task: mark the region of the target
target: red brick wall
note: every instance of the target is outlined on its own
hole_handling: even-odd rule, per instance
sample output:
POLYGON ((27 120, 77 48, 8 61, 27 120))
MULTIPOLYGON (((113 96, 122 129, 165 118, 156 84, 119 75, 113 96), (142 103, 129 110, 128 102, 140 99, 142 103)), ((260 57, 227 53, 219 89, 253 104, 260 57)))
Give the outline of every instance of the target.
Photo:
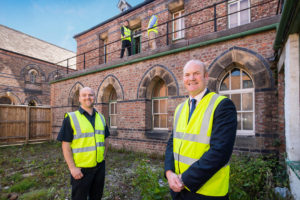
MULTIPOLYGON (((41 105, 50 105, 50 87, 49 83, 52 79, 50 76, 51 72, 56 72, 57 67, 53 64, 36 59, 25 56, 4 50, 0 50, 0 96, 5 95, 6 92, 9 91, 20 100, 16 104, 24 104, 27 98, 31 97, 35 97, 39 100, 41 105), (36 83, 32 84, 29 79, 27 71, 32 68, 31 66, 35 67, 39 73, 36 80, 36 83)), ((66 73, 66 69, 59 66, 60 73, 66 73)), ((69 72, 74 71, 73 69, 69 72)))
MULTIPOLYGON (((147 11, 150 7, 154 8, 154 13, 158 13, 159 23, 159 32, 157 42, 157 46, 161 47, 166 45, 166 22, 172 19, 172 14, 168 9, 167 1, 157 0, 144 6, 114 20, 92 30, 80 36, 76 37, 77 45, 77 69, 88 68, 103 63, 103 59, 99 58, 99 54, 103 54, 102 49, 102 46, 100 51, 98 50, 90 51, 103 45, 98 35, 104 32, 108 32, 108 43, 110 43, 107 48, 107 60, 112 61, 120 58, 120 54, 121 43, 120 38, 120 30, 121 22, 138 18, 141 20, 141 29, 146 30, 147 28, 149 17, 148 19, 147 11), (80 54, 85 53, 86 62, 83 61, 84 56, 80 54)), ((214 32, 214 8, 210 6, 221 1, 219 0, 208 0, 202 1, 194 0, 185 1, 184 10, 185 8, 185 14, 196 12, 186 17, 185 18, 185 28, 189 28, 185 30, 185 39, 187 40, 214 32), (208 7, 207 9, 201 10, 201 9, 208 7), (194 11, 202 10, 198 12, 194 11)), ((256 0, 251 0, 251 6, 255 6, 251 10, 251 22, 257 21, 264 18, 276 15, 277 1, 275 0, 271 1, 267 0, 260 1, 256 0), (263 4, 259 6, 255 5, 263 4)), ((228 20, 227 11, 228 3, 222 3, 216 5, 217 21, 217 31, 226 30, 228 26, 227 22, 228 20)), ((142 52, 149 51, 147 31, 142 32, 142 52)), ((169 34, 172 30, 172 23, 168 23, 169 29, 169 34)), ((170 34, 169 37, 169 43, 172 43, 172 34, 170 34)), ((175 43, 178 41, 173 41, 175 43)))
MULTIPOLYGON (((197 48, 192 50, 183 51, 178 53, 152 59, 145 60, 140 62, 102 71, 87 75, 55 83, 51 85, 51 97, 53 123, 53 133, 55 138, 60 128, 63 118, 65 112, 72 110, 68 100, 68 96, 73 86, 78 82, 95 90, 97 95, 101 94, 98 90, 102 83, 108 75, 116 77, 114 83, 119 82, 123 92, 124 98, 120 98, 118 93, 118 116, 117 129, 109 140, 114 147, 121 148, 125 147, 141 151, 163 153, 167 139, 157 139, 150 137, 156 133, 151 133, 151 99, 138 98, 137 94, 141 83, 147 71, 158 65, 163 66, 165 73, 173 74, 178 85, 178 95, 173 96, 168 98, 168 132, 162 134, 170 134, 172 129, 173 115, 175 109, 178 104, 184 100, 184 96, 187 95, 182 82, 182 72, 184 64, 191 59, 200 59, 208 66, 219 56, 224 52, 234 46, 246 48, 264 57, 265 61, 273 56, 272 43, 275 37, 275 29, 261 33, 197 48)), ((274 141, 278 135, 278 102, 276 96, 276 86, 265 90, 255 91, 255 112, 256 110, 255 119, 255 135, 251 136, 238 136, 235 148, 236 151, 242 151, 266 153, 276 150, 276 146, 274 146, 274 141)), ((96 107, 100 112, 102 111, 108 121, 108 111, 106 102, 102 102, 98 101, 96 107)), ((96 98, 101 100, 101 97, 96 98)), ((250 74, 255 72, 248 72, 250 74)))

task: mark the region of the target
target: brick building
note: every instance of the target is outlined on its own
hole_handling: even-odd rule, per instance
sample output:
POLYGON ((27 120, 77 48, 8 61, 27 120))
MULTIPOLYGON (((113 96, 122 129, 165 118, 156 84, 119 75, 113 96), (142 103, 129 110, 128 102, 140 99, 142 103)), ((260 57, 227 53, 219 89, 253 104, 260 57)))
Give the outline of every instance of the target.
POLYGON ((67 71, 74 71, 74 69, 68 69, 63 65, 67 64, 63 62, 59 65, 54 64, 69 57, 75 56, 75 53, 25 34, 2 25, 0 25, 0 104, 27 105, 35 106, 38 105, 50 105, 50 88, 49 81, 53 80, 67 73, 67 71))
POLYGON ((119 148, 124 148, 147 152, 153 152, 164 153, 166 142, 171 134, 174 110, 179 103, 185 100, 187 93, 184 88, 182 76, 184 64, 191 59, 199 59, 206 63, 210 79, 208 85, 209 89, 229 97, 233 100, 237 108, 239 124, 235 147, 235 152, 272 153, 284 150, 284 132, 281 127, 285 124, 279 117, 278 83, 273 44, 276 34, 276 27, 280 19, 280 0, 245 0, 229 1, 211 0, 207 1, 187 0, 147 0, 122 12, 118 15, 74 36, 77 42, 77 71, 51 83, 51 103, 53 114, 53 138, 57 135, 63 119, 64 113, 76 109, 78 94, 78 90, 84 86, 92 87, 96 92, 96 108, 104 114, 111 130, 110 145, 119 148), (128 19, 132 35, 133 55, 120 60, 120 23, 128 19), (151 51, 148 45, 147 26, 150 16, 146 13, 151 7, 159 18, 158 25, 159 34, 156 39, 158 48, 151 51))

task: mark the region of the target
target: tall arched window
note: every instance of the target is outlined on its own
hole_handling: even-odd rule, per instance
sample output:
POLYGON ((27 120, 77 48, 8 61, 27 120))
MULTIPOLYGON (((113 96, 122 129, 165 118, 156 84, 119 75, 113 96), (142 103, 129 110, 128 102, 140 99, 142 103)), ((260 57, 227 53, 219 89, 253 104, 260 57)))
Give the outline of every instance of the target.
POLYGON ((235 68, 228 72, 222 80, 219 89, 219 94, 225 95, 233 101, 236 107, 238 120, 238 128, 237 133, 240 135, 254 135, 255 125, 255 112, 254 91, 254 87, 253 82, 249 74, 245 71, 239 68, 235 68))
POLYGON ((28 102, 28 106, 37 106, 37 102, 35 100, 31 100, 28 102))
POLYGON ((167 88, 165 82, 160 79, 155 85, 152 94, 152 120, 153 124, 152 125, 153 129, 167 129, 167 118, 168 114, 167 109, 167 96, 168 96, 167 92, 167 88))
POLYGON ((79 105, 80 107, 79 96, 79 89, 77 89, 72 98, 72 106, 74 109, 78 109, 79 105))
POLYGON ((29 69, 28 75, 29 73, 29 78, 31 83, 36 83, 37 74, 38 74, 36 70, 32 69, 30 71, 29 69))
POLYGON ((112 128, 116 128, 117 126, 117 94, 115 89, 113 88, 112 88, 109 98, 109 119, 110 127, 112 128))

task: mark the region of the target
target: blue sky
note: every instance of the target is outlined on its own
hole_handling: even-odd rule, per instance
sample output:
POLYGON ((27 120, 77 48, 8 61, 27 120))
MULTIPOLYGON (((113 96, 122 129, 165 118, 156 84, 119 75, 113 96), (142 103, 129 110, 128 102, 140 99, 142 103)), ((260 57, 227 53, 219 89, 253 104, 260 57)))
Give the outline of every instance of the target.
MULTIPOLYGON (((45 41, 76 52, 76 42, 73 36, 94 26, 120 13, 117 7, 119 0, 0 0, 0 24, 22 32, 45 41)), ((126 0, 130 5, 134 6, 144 1, 145 0, 126 0)))

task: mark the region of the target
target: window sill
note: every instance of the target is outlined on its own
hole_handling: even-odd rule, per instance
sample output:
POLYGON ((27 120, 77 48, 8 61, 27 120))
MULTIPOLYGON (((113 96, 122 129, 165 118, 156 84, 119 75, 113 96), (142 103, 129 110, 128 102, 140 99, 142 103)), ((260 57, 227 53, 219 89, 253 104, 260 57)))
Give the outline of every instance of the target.
POLYGON ((149 130, 151 131, 146 131, 145 134, 148 139, 164 140, 168 140, 169 139, 169 135, 168 130, 149 130))
POLYGON ((109 128, 110 136, 118 136, 118 132, 116 127, 111 127, 113 128, 109 128))

